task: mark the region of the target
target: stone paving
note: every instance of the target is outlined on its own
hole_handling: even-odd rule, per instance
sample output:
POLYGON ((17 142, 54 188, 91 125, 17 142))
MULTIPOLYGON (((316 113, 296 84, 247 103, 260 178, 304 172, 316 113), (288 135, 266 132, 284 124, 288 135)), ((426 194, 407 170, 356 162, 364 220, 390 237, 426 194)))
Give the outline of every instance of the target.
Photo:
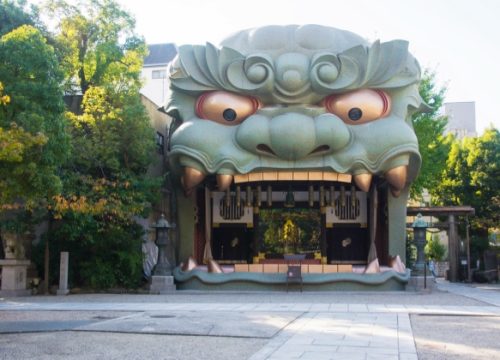
MULTIPOLYGON (((479 316, 496 318, 500 316, 500 287, 476 287, 439 281, 437 285, 438 289, 472 299, 448 305, 437 303, 425 304, 425 300, 436 296, 415 293, 414 303, 370 303, 370 294, 330 294, 330 298, 338 297, 342 299, 362 297, 363 303, 309 302, 258 302, 259 294, 246 294, 237 302, 216 302, 217 295, 209 302, 200 302, 193 294, 192 301, 172 302, 134 301, 134 296, 113 297, 115 301, 102 301, 106 296, 100 295, 95 298, 91 296, 77 296, 42 298, 35 297, 2 299, 0 303, 0 333, 10 333, 36 330, 36 321, 22 323, 2 320, 2 313, 66 311, 71 312, 114 312, 115 318, 76 319, 53 323, 46 323, 37 331, 53 331, 57 330, 89 332, 212 336, 259 339, 267 339, 266 343, 249 356, 251 360, 276 359, 351 359, 401 359, 418 359, 410 317, 415 314, 434 316, 479 316)), ((303 295, 297 294, 285 299, 303 299, 303 295)), ((387 300, 399 294, 394 293, 386 296, 387 300)), ((373 298, 385 299, 374 293, 373 298)), ((327 299, 322 295, 317 295, 320 300, 327 299)), ((493 348, 493 354, 500 354, 493 348)))
POLYGON ((438 279, 438 285, 441 290, 456 294, 474 299, 496 306, 500 306, 500 284, 475 284, 474 286, 459 284, 450 283, 441 279, 438 279))

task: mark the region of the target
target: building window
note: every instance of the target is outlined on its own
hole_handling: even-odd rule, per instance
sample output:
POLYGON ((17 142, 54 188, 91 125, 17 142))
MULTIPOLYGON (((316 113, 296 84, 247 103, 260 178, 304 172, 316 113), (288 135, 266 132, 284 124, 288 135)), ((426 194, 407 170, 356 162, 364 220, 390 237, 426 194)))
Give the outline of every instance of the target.
POLYGON ((165 79, 166 77, 166 70, 153 70, 152 73, 152 79, 165 79))
POLYGON ((164 152, 164 137, 161 133, 157 132, 156 135, 156 140, 157 150, 159 154, 163 154, 164 152))

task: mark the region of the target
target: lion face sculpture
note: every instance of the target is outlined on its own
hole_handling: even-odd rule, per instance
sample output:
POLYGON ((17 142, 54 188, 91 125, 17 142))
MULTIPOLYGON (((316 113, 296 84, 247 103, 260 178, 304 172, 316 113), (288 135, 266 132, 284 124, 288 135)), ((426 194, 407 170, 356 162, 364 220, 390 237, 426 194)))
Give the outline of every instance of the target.
POLYGON ((169 156, 172 169, 181 176, 185 191, 189 193, 207 176, 216 175, 219 190, 225 190, 234 182, 277 180, 284 174, 286 179, 354 182, 362 190, 367 191, 374 176, 386 178, 394 197, 416 177, 420 164, 417 139, 411 125, 410 115, 423 105, 418 92, 420 67, 409 51, 407 42, 399 40, 370 44, 351 32, 316 25, 292 26, 269 26, 240 32, 224 40, 219 49, 209 43, 205 46, 180 46, 178 55, 168 68, 172 91, 165 110, 176 119, 170 131, 169 156))

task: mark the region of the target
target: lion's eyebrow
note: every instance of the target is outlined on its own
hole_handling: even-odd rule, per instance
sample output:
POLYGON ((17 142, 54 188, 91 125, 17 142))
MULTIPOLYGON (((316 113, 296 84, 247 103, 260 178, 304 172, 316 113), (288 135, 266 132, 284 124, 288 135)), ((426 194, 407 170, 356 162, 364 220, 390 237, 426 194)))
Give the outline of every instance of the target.
MULTIPOLYGON (((221 89, 229 91, 253 93, 262 96, 274 96, 291 100, 299 96, 300 89, 294 92, 280 90, 275 81, 277 75, 275 60, 271 55, 261 53, 245 55, 234 49, 226 47, 218 48, 208 42, 206 45, 184 45, 179 48, 179 53, 169 66, 169 76, 172 88, 196 96, 206 91, 221 89)), ((358 45, 336 54, 325 51, 320 51, 312 57, 306 74, 313 90, 321 95, 364 87, 375 87, 383 89, 400 88, 417 82, 420 77, 420 68, 416 60, 408 51, 408 42, 401 40, 395 40, 382 43, 376 41, 370 47, 358 45), (336 76, 324 76, 324 65, 337 70, 336 76)))

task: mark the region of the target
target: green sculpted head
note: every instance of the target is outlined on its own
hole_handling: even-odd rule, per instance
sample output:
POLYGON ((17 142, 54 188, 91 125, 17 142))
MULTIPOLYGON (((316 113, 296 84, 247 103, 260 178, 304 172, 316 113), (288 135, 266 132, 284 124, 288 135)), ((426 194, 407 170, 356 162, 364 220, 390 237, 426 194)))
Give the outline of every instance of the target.
POLYGON ((320 180, 353 181, 365 192, 373 176, 386 178, 395 196, 416 177, 420 164, 417 140, 409 116, 423 105, 418 92, 420 69, 418 63, 408 51, 408 42, 399 40, 371 44, 351 32, 316 25, 269 26, 239 32, 223 41, 220 48, 210 44, 203 46, 180 46, 178 55, 168 68, 172 91, 165 110, 176 119, 170 131, 169 147, 171 167, 182 177, 185 190, 189 192, 207 176, 215 175, 220 190, 247 176, 254 176, 256 181, 281 174, 306 180, 312 176, 320 176, 320 180))

